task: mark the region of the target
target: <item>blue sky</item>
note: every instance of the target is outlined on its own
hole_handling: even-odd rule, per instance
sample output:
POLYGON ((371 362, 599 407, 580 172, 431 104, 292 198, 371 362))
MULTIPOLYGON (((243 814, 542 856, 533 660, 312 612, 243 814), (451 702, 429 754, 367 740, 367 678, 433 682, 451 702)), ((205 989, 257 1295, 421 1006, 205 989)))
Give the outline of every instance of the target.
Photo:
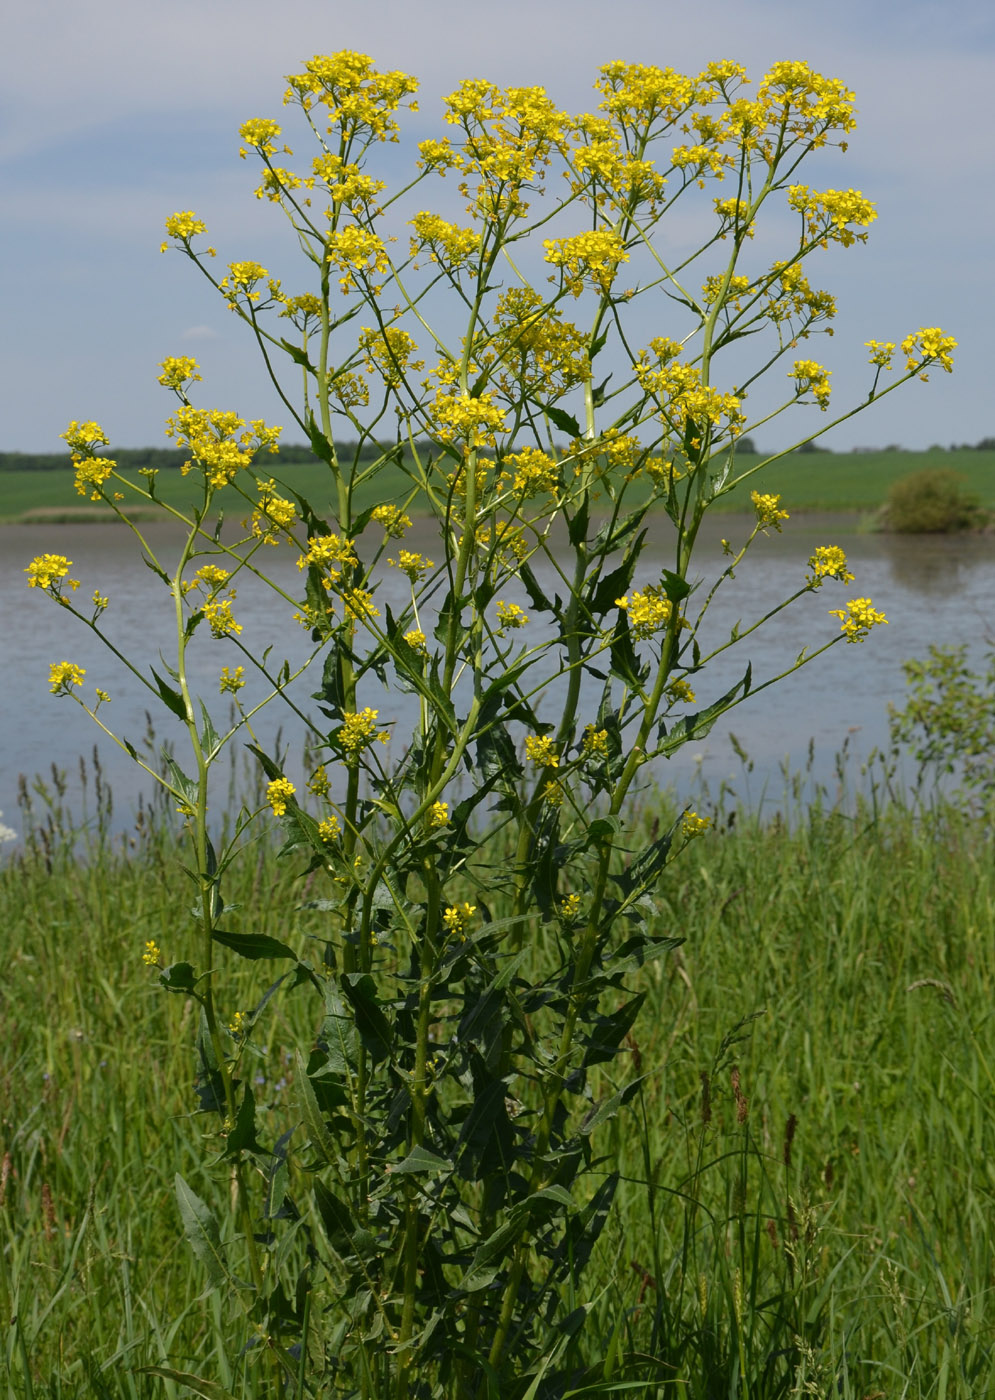
MULTIPOLYGON (((807 7, 788 0, 713 0, 706 9, 668 0, 510 0, 498 8, 475 0, 381 1, 362 9, 328 0, 172 0, 36 0, 7 15, 0 96, 0 148, 5 196, 1 215, 6 275, 0 365, 0 450, 52 451, 69 418, 98 418, 117 446, 159 443, 171 402, 155 382, 156 364, 166 355, 195 354, 204 367, 203 403, 282 421, 245 334, 194 268, 176 255, 159 256, 163 219, 176 209, 193 209, 206 220, 222 260, 256 257, 294 286, 302 266, 284 262, 278 212, 252 198, 254 170, 237 159, 237 126, 249 116, 280 116, 284 76, 313 54, 352 47, 420 77, 422 109, 411 139, 441 131, 439 98, 471 75, 506 85, 542 83, 567 110, 589 110, 598 65, 618 58, 697 72, 712 58, 743 62, 754 80, 777 58, 801 58, 856 90, 859 122, 846 157, 826 157, 821 184, 860 189, 879 206, 868 245, 829 256, 812 281, 835 292, 841 307, 834 339, 811 351, 833 369, 834 407, 862 392, 868 338, 896 340, 920 326, 940 325, 959 340, 956 373, 911 386, 829 437, 834 448, 895 442, 913 448, 995 435, 991 341, 995 180, 990 102, 995 86, 995 17, 982 0, 868 0, 807 7)), ((758 435, 762 446, 780 446, 787 428, 758 435)))

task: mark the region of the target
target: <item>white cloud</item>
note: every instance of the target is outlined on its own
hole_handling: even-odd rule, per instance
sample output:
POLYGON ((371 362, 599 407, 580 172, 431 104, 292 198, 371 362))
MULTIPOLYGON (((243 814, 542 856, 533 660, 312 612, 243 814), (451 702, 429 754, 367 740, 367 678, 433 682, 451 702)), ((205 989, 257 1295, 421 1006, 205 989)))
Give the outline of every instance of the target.
POLYGON ((214 328, 205 324, 199 324, 190 327, 182 332, 180 338, 188 342, 201 342, 218 340, 222 337, 214 328))

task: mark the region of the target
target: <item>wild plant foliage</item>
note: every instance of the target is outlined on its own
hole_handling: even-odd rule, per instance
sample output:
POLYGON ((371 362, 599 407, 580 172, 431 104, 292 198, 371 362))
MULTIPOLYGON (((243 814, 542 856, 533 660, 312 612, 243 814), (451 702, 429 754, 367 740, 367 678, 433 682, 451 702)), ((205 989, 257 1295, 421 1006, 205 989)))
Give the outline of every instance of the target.
MULTIPOLYGON (((854 129, 852 93, 798 62, 776 64, 749 97, 740 65, 715 62, 697 77, 617 62, 600 70, 595 114, 561 112, 546 92, 467 81, 445 100, 443 134, 420 142, 409 183, 389 192, 373 159, 414 105, 415 80, 348 51, 308 62, 284 95, 309 154, 295 156, 275 119, 246 121, 240 154, 258 163, 258 195, 289 219, 311 279, 299 290, 251 259, 216 270, 204 220, 187 210, 167 219, 167 242, 191 260, 255 337, 288 416, 327 467, 332 514, 327 520, 278 473, 279 427, 195 404, 196 361, 167 358, 159 380, 178 400, 166 433, 185 452, 194 497, 176 558, 160 558, 130 523, 175 619, 175 653, 166 672, 114 653, 182 725, 189 747, 158 775, 186 819, 195 920, 143 954, 166 988, 199 1006, 196 1102, 217 1167, 217 1200, 207 1203, 179 1178, 178 1209, 209 1286, 222 1292, 256 1366, 273 1368, 275 1394, 552 1396, 605 1377, 572 1375, 571 1344, 590 1310, 583 1272, 612 1206, 618 1175, 597 1156, 597 1130, 622 1110, 639 1085, 617 1054, 641 1006, 640 969, 684 938, 655 898, 669 866, 709 823, 689 809, 662 831, 635 818, 651 764, 706 733, 717 717, 778 678, 751 675, 716 694, 709 664, 806 592, 853 578, 838 546, 818 546, 791 599, 706 646, 702 622, 757 536, 788 519, 778 497, 754 491, 755 518, 715 579, 695 573, 695 541, 708 508, 765 464, 737 467, 737 441, 798 404, 818 405, 830 427, 830 370, 796 348, 833 319, 834 297, 811 286, 804 267, 822 247, 862 241, 876 214, 863 194, 800 184, 801 161, 854 129), (308 875, 306 899, 325 917, 321 940, 290 947, 225 902, 225 874, 269 816, 280 822, 283 857, 308 875), (313 1040, 298 1047, 295 1117, 276 1125, 254 1100, 251 1065, 284 996, 313 999, 313 1040), (217 761, 234 741, 248 741, 266 775, 267 800, 220 841, 210 810, 217 761), (304 662, 283 660, 281 637, 248 635, 236 591, 248 574, 272 587, 311 642, 304 662), (254 738, 253 717, 266 705, 286 705, 313 760, 305 786, 254 738), (254 1006, 233 1005, 225 986, 232 956, 284 965, 254 1006), (664 231, 675 208, 698 201, 712 222, 705 244, 674 261, 664 231), (191 686, 191 656, 215 648, 220 695, 237 707, 230 728, 191 686), (767 205, 792 211, 794 232, 775 261, 762 266, 751 250, 767 205), (359 497, 389 463, 407 472, 406 494, 359 508, 359 497), (441 178, 458 187, 461 222, 415 206, 441 178), (217 493, 233 487, 246 502, 241 534, 217 519, 217 493), (266 569, 270 548, 292 551, 300 576, 295 593, 266 569), (765 375, 782 386, 757 418, 746 407, 765 375), (663 537, 669 567, 646 564, 648 531, 663 537), (748 343, 753 367, 730 382, 723 367, 748 343), (305 671, 315 675, 312 709, 290 689, 305 671), (394 709, 404 693, 418 719, 402 732, 394 709), (659 332, 640 344, 633 327, 648 314, 659 332), (404 579, 404 602, 388 603, 386 578, 404 579)), ((74 421, 67 432, 80 493, 105 502, 157 501, 156 473, 122 474, 99 424, 74 421)), ((936 363, 949 371, 954 340, 933 327, 908 336, 892 378, 893 343, 873 341, 866 406, 936 363)), ((114 603, 99 591, 81 608, 66 557, 43 554, 27 567, 30 580, 113 645, 114 603)), ((781 676, 886 621, 866 597, 832 610, 841 625, 784 666, 781 676)), ((51 691, 75 698, 140 763, 139 750, 109 727, 106 690, 86 701, 82 667, 54 663, 51 691)))

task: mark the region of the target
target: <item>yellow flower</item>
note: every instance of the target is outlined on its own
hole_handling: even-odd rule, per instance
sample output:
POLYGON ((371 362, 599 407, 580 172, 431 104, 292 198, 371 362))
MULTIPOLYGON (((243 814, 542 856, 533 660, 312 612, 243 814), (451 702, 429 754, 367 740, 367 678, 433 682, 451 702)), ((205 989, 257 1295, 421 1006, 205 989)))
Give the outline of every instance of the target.
POLYGON ((854 575, 847 570, 847 563, 844 551, 839 546, 821 546, 816 548, 809 560, 810 573, 808 580, 810 587, 814 589, 819 587, 825 578, 833 578, 843 582, 853 581, 854 575))
POLYGON ((672 701, 689 704, 694 702, 696 698, 695 692, 686 679, 678 677, 671 680, 667 686, 667 693, 672 701))
POLYGON ((325 766, 322 764, 315 770, 308 783, 308 790, 312 793, 318 796, 325 796, 329 793, 330 783, 325 766))
POLYGON ((245 1035, 248 1022, 248 1017, 243 1013, 239 1011, 234 1014, 232 1021, 228 1023, 228 1030, 234 1037, 239 1038, 245 1035))
POLYGON ((282 816, 286 811, 287 801, 296 791, 295 786, 287 779, 283 777, 268 782, 266 797, 275 816, 282 816))
POLYGON ((608 294, 620 264, 630 259, 621 236, 613 230, 590 230, 570 237, 544 241, 545 261, 564 270, 564 285, 575 298, 581 295, 585 276, 603 293, 608 294))
POLYGON ((68 443, 73 455, 93 455, 94 448, 99 445, 107 445, 109 440, 99 424, 91 420, 83 422, 72 420, 66 432, 59 436, 68 443))
POLYGON ((503 632, 506 629, 516 629, 524 627, 528 622, 528 617, 517 604, 508 604, 500 600, 496 606, 497 615, 499 624, 499 631, 503 632))
POLYGON ((635 591, 631 595, 625 595, 615 600, 617 606, 627 614, 633 634, 637 639, 647 639, 668 626, 673 612, 671 601, 661 594, 659 588, 650 584, 645 592, 635 591))
POLYGON ((111 699, 110 694, 99 687, 96 687, 96 695, 99 703, 110 703, 111 699))
POLYGON ((372 594, 367 590, 360 588, 353 588, 342 595, 346 614, 353 619, 372 618, 381 616, 379 610, 372 601, 372 594))
POLYGON ((863 642, 872 627, 881 624, 887 625, 888 621, 884 614, 874 609, 869 598, 859 598, 848 601, 846 610, 831 610, 829 614, 841 619, 841 631, 846 634, 848 643, 863 642))
POLYGON ((542 793, 542 800, 554 808, 558 808, 562 805, 564 798, 564 792, 561 786, 554 781, 551 780, 546 783, 542 793))
POLYGON ((606 756, 608 752, 608 730, 595 730, 594 724, 588 724, 585 728, 582 740, 582 751, 585 756, 606 756))
POLYGON ((387 731, 377 732, 378 709, 367 707, 359 712, 346 712, 343 717, 343 723, 339 733, 340 746, 347 751, 347 761, 355 762, 360 751, 375 740, 386 743, 390 737, 387 731))
POLYGON ((158 377, 158 383, 164 387, 176 390, 181 389, 188 382, 200 381, 202 377, 197 371, 198 367, 196 360, 191 357, 167 357, 160 365, 162 372, 158 377))
POLYGON ((447 222, 437 215, 424 211, 409 222, 415 230, 415 236, 410 239, 410 252, 413 258, 422 248, 427 249, 431 262, 443 261, 454 269, 470 259, 480 246, 480 235, 472 229, 464 229, 447 222))
POLYGON ((443 924, 448 931, 461 937, 465 937, 465 931, 468 923, 476 911, 476 907, 465 902, 460 905, 447 907, 443 915, 443 924))
POLYGON ((97 456, 80 458, 74 456, 72 460, 75 471, 74 485, 78 494, 85 496, 89 491, 91 500, 96 501, 101 499, 101 488, 117 466, 117 461, 97 456))
POLYGON ((545 453, 537 449, 529 448, 520 453, 512 454, 503 459, 514 467, 514 474, 511 480, 511 488, 515 495, 527 499, 539 494, 550 494, 555 492, 560 482, 560 469, 557 463, 545 453))
POLYGON ((434 562, 423 557, 420 553, 400 549, 398 560, 388 558, 388 564, 397 568, 408 576, 412 583, 416 583, 429 571, 435 567, 434 562))
POLYGON ((326 843, 330 843, 335 840, 339 836, 341 829, 338 818, 333 814, 319 823, 318 832, 321 839, 326 843))
POLYGON ((711 826, 711 818, 702 817, 690 810, 683 815, 681 826, 682 835, 686 838, 691 838, 701 834, 711 826))
POLYGON ((143 964, 150 966, 158 965, 161 954, 160 949, 154 940, 149 939, 145 944, 142 959, 143 964))
POLYGON ((99 614, 106 610, 109 605, 109 597, 105 595, 100 595, 99 590, 95 590, 91 600, 96 613, 99 614))
POLYGON ((533 736, 526 736, 525 742, 526 758, 531 762, 540 767, 558 767, 559 759, 556 753, 553 739, 548 736, 533 736))
POLYGON ((780 495, 762 494, 754 490, 750 496, 756 510, 758 525, 762 528, 772 526, 780 532, 781 528, 781 521, 789 519, 789 513, 779 509, 780 495))
POLYGON ((447 825, 449 821, 449 804, 442 801, 436 801, 429 810, 429 824, 433 827, 442 827, 447 825))
POLYGON ((582 902, 580 896, 574 893, 563 898, 560 903, 559 910, 561 916, 567 919, 571 919, 575 917, 579 914, 582 902))
POLYGON ((371 518, 382 526, 387 536, 399 539, 412 525, 411 519, 399 507, 392 505, 381 505, 374 508, 371 518))
POLYGON ((234 672, 230 672, 227 666, 223 667, 219 680, 219 693, 236 693, 245 686, 244 667, 240 665, 235 668, 234 672))
POLYGON ((270 155, 275 153, 277 148, 274 143, 281 133, 281 128, 276 121, 269 119, 249 119, 239 129, 239 134, 242 140, 254 147, 263 155, 270 155))
POLYGON ((822 411, 828 408, 831 391, 829 377, 831 373, 815 361, 799 359, 794 362, 793 368, 787 376, 796 380, 798 396, 810 391, 822 411))
POLYGON ((412 650, 425 654, 427 653, 427 641, 426 634, 420 629, 412 629, 405 633, 403 639, 412 650))
POLYGON ((911 370, 937 361, 947 373, 952 372, 953 362, 951 351, 958 346, 953 336, 945 336, 939 327, 921 329, 916 333, 906 338, 901 345, 902 352, 908 356, 907 368, 911 370), (917 355, 922 357, 917 361, 917 355))
POLYGON ((55 597, 59 595, 61 580, 65 579, 69 587, 75 591, 79 586, 79 581, 66 578, 68 571, 72 566, 72 561, 64 556, 53 554, 44 554, 33 559, 23 571, 28 574, 28 588, 40 587, 43 591, 51 591, 55 597))
POLYGON ((869 359, 870 364, 886 369, 890 369, 892 365, 892 356, 896 345, 892 342, 882 342, 871 340, 864 344, 871 352, 869 359))
POLYGON ((85 669, 67 661, 51 664, 49 681, 51 693, 70 693, 73 686, 81 686, 86 673, 85 669))
MULTIPOLYGON (((207 232, 206 224, 191 211, 175 213, 166 220, 165 227, 167 234, 171 237, 187 243, 193 236, 207 232)), ((163 250, 168 245, 163 244, 163 250)))
POLYGON ((236 622, 231 611, 231 601, 226 599, 219 601, 206 602, 203 607, 203 614, 208 622, 212 635, 217 638, 240 634, 243 629, 241 624, 236 622))

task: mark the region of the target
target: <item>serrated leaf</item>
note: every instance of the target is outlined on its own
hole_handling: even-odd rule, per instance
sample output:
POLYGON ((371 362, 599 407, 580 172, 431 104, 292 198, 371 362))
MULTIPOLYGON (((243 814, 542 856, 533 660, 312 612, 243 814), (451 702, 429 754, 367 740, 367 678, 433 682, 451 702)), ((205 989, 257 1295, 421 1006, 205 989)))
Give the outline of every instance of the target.
POLYGON ((195 970, 189 962, 179 962, 171 965, 160 972, 159 979, 160 983, 166 990, 178 992, 191 993, 195 991, 196 979, 195 970))
POLYGON ((246 1084, 242 1101, 236 1116, 235 1124, 227 1138, 223 1158, 236 1158, 242 1150, 258 1154, 263 1151, 255 1136, 255 1098, 250 1085, 246 1084))
POLYGON ((228 1276, 227 1268, 222 1254, 219 1227, 208 1207, 193 1191, 180 1174, 176 1173, 174 1183, 176 1195, 185 1237, 206 1271, 211 1291, 223 1286, 228 1276))

